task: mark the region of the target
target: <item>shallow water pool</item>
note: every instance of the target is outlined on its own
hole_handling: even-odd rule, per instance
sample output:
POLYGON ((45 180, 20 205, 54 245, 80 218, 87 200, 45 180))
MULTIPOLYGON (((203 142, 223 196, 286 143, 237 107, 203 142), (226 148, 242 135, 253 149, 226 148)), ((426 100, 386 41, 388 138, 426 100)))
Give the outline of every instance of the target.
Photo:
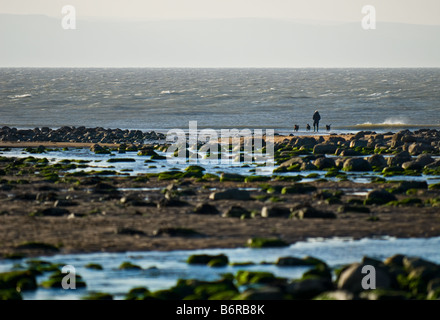
MULTIPOLYGON (((316 238, 294 244, 284 248, 252 249, 248 248, 226 249, 213 249, 182 251, 160 252, 153 251, 148 252, 104 253, 59 255, 40 258, 49 262, 75 266, 77 274, 81 275, 87 284, 87 288, 74 290, 50 289, 40 288, 34 292, 23 292, 23 298, 32 300, 65 299, 80 299, 89 292, 99 291, 113 294, 115 299, 123 299, 125 294, 134 287, 144 286, 152 290, 166 289, 174 285, 179 278, 206 280, 211 281, 219 278, 222 273, 235 273, 239 270, 254 270, 271 272, 278 276, 292 279, 300 277, 309 267, 281 267, 271 264, 259 264, 263 262, 275 262, 279 257, 293 256, 297 257, 312 256, 324 260, 329 266, 334 267, 349 263, 361 261, 362 257, 367 256, 382 260, 397 253, 412 256, 417 256, 440 264, 440 237, 423 239, 417 238, 401 239, 386 237, 375 239, 367 238, 359 240, 344 238, 321 239, 316 238), (189 256, 194 254, 224 254, 228 256, 230 262, 253 262, 257 264, 249 266, 229 266, 218 268, 188 265, 186 261, 189 256), (142 267, 142 270, 118 270, 119 265, 125 261, 129 261, 142 267), (91 262, 100 264, 105 268, 101 271, 91 270, 84 267, 91 262)), ((16 262, 9 260, 2 260, 0 264, 0 272, 11 270, 16 262)), ((40 282, 47 278, 48 273, 36 279, 40 282)), ((25 260, 20 263, 25 267, 25 260)))

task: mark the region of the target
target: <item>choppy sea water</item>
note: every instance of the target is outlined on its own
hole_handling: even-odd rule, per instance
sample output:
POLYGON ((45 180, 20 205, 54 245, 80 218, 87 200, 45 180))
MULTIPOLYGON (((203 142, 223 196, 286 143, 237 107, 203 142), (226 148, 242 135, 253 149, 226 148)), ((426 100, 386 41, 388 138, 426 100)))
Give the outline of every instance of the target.
POLYGON ((197 121, 199 128, 262 128, 282 130, 292 130, 294 123, 300 126, 299 132, 305 132, 307 123, 313 124, 311 118, 314 111, 319 110, 322 116, 321 129, 328 123, 334 132, 343 132, 370 129, 378 131, 425 128, 440 128, 440 69, 72 69, 4 68, 0 71, 0 125, 15 126, 20 128, 75 126, 115 128, 149 130, 165 130, 173 128, 188 128, 189 121, 197 121))

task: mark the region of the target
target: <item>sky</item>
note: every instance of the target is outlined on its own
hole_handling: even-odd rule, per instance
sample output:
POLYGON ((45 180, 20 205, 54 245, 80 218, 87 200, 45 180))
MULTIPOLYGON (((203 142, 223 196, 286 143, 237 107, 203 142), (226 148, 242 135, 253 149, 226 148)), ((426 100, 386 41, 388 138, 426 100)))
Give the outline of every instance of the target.
POLYGON ((19 14, 41 14, 56 17, 61 16, 61 8, 65 5, 72 5, 76 8, 78 19, 83 18, 142 19, 150 19, 154 20, 236 18, 251 17, 281 19, 291 19, 304 21, 325 22, 353 22, 358 21, 362 18, 361 9, 364 5, 372 5, 376 7, 378 21, 431 25, 440 25, 440 0, 434 0, 123 0, 0 0, 0 13, 19 14))
POLYGON ((440 0, 97 0, 0 0, 0 67, 283 67, 436 67, 440 67, 440 0), (376 13, 376 30, 364 30, 362 23, 365 17, 361 9, 366 5, 374 6, 376 13), (64 18, 62 8, 67 5, 74 6, 76 13, 76 29, 67 31, 62 25, 64 18))

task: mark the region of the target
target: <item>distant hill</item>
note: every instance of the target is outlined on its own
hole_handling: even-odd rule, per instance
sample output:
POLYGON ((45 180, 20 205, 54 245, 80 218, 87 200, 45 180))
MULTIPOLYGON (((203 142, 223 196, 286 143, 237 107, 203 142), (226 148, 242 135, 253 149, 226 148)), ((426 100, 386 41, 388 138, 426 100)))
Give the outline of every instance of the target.
POLYGON ((77 19, 77 30, 62 30, 60 19, 34 15, 4 15, 0 16, 0 67, 55 67, 59 66, 72 67, 440 67, 440 26, 427 26, 378 22, 376 30, 364 31, 359 23, 323 25, 299 23, 282 20, 256 19, 191 20, 173 21, 135 21, 85 20, 77 19))

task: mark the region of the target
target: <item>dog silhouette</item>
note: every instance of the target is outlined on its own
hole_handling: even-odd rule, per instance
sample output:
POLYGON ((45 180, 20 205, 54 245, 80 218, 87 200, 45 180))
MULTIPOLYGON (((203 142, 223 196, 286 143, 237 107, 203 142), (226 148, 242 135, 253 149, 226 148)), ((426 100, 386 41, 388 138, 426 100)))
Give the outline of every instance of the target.
POLYGON ((299 126, 298 125, 294 125, 294 131, 298 132, 299 128, 299 126))
POLYGON ((331 125, 326 125, 326 130, 329 131, 331 130, 331 125))
POLYGON ((307 131, 310 131, 311 129, 311 127, 308 123, 306 127, 307 131))

